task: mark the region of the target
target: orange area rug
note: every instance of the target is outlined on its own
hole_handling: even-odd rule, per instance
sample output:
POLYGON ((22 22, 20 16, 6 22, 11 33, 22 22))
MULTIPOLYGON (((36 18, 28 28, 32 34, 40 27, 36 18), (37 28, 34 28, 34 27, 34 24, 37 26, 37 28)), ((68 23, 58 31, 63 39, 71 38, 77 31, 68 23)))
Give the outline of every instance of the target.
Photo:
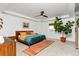
POLYGON ((23 52, 30 56, 33 56, 40 52, 40 51, 44 49, 54 42, 55 41, 49 40, 45 40, 42 42, 38 43, 34 45, 29 48, 25 49, 23 52))

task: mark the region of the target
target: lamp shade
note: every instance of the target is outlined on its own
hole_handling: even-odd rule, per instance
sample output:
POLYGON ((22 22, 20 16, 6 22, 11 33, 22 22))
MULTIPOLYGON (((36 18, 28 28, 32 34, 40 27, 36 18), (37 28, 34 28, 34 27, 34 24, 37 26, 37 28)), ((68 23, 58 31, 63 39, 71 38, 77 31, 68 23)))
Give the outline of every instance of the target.
POLYGON ((4 43, 4 39, 3 36, 0 36, 0 44, 4 43))

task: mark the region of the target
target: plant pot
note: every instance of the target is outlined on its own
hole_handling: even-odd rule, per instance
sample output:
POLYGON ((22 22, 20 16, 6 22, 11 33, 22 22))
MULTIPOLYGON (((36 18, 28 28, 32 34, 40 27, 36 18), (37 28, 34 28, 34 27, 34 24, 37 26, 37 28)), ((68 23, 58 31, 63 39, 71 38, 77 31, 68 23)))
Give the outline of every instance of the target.
POLYGON ((66 37, 60 37, 60 41, 64 43, 66 42, 66 37))

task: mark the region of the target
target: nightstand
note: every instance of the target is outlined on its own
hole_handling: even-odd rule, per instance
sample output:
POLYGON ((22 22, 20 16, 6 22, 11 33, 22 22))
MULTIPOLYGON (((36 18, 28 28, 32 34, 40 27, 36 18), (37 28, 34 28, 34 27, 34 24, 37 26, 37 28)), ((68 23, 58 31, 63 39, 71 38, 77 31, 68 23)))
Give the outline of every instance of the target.
POLYGON ((11 38, 9 39, 16 41, 16 36, 10 36, 7 38, 11 38))

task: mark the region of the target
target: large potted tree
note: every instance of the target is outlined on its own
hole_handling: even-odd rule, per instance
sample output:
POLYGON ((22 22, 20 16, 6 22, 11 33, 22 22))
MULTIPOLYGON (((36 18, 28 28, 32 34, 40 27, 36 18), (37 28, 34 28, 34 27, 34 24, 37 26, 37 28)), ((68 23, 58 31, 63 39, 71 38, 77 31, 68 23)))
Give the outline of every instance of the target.
POLYGON ((72 21, 68 21, 64 26, 62 21, 61 18, 57 17, 56 16, 56 20, 54 22, 54 27, 56 32, 61 33, 62 33, 62 36, 60 38, 61 42, 66 42, 66 35, 67 35, 72 32, 72 27, 74 23, 74 21, 70 22, 72 21))

